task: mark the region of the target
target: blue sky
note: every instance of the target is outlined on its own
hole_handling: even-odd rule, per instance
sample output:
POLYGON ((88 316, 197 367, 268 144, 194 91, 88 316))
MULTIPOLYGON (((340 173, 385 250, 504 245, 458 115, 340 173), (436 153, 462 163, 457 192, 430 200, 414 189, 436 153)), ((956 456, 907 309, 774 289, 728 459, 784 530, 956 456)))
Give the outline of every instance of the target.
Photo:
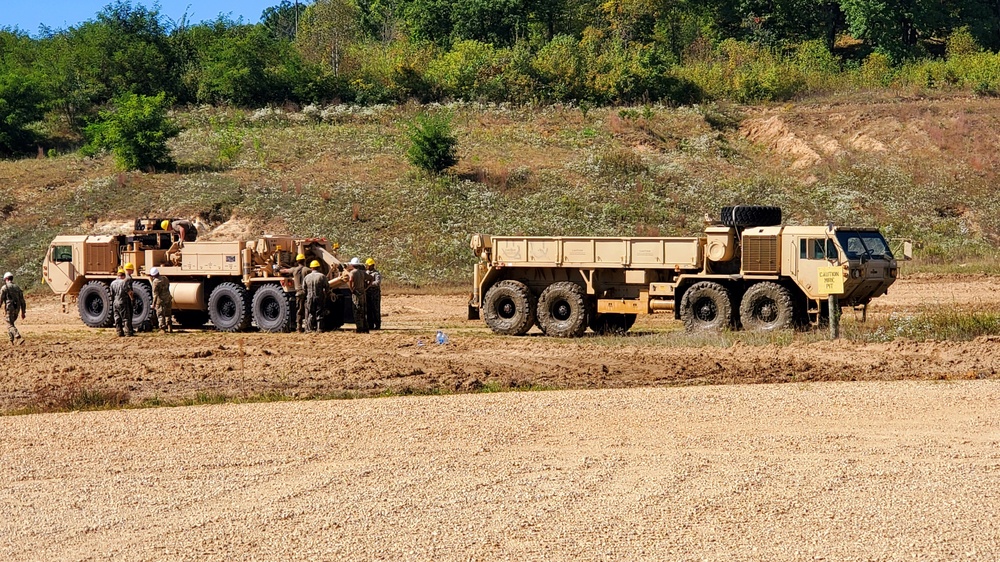
MULTIPOLYGON (((55 29, 67 28, 92 19, 112 0, 44 0, 37 2, 21 0, 0 0, 0 27, 15 27, 36 36, 41 24, 55 29)), ((215 19, 220 13, 230 15, 234 20, 241 17, 247 23, 257 23, 264 8, 280 4, 280 0, 159 0, 160 12, 172 21, 179 21, 186 12, 190 22, 198 22, 215 19)), ((132 5, 143 5, 149 8, 154 6, 154 0, 132 0, 132 5)))

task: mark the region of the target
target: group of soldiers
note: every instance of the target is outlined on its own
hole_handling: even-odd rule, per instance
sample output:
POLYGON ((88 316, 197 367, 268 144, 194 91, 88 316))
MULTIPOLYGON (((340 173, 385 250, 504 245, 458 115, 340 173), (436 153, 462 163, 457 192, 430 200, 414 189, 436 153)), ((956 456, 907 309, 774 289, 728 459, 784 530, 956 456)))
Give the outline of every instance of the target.
MULTIPOLYGON (((133 277, 134 265, 126 262, 123 267, 117 270, 117 278, 110 285, 110 292, 114 324, 118 337, 130 337, 136 335, 132 320, 134 307, 133 277)), ((167 278, 161 275, 157 267, 152 267, 149 272, 152 291, 152 307, 155 317, 153 321, 154 326, 158 326, 163 333, 172 332, 171 313, 172 300, 169 291, 169 282, 167 278)))
MULTIPOLYGON (((331 280, 322 271, 322 264, 317 260, 313 260, 307 266, 305 254, 297 254, 295 266, 280 271, 292 275, 294 285, 297 305, 295 326, 297 332, 323 332, 323 320, 328 301, 334 297, 331 291, 331 280)), ((376 267, 374 259, 368 258, 364 264, 355 256, 346 264, 339 280, 350 289, 356 330, 359 333, 367 333, 373 329, 378 331, 381 327, 381 288, 382 276, 376 267)))

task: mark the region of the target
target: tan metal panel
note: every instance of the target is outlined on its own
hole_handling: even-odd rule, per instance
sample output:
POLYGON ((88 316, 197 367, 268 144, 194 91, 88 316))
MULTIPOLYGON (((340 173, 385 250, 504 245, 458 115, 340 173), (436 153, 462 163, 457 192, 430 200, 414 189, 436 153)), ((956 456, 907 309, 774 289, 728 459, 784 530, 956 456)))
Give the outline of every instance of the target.
POLYGON ((588 265, 595 263, 595 239, 591 238, 581 239, 575 238, 563 239, 562 246, 562 260, 564 265, 588 265))
POLYGON ((702 238, 689 237, 687 238, 669 238, 663 239, 664 249, 664 265, 671 267, 678 267, 686 269, 695 268, 699 268, 701 264, 702 238))
POLYGON ((527 260, 534 265, 555 265, 559 259, 559 241, 555 239, 527 239, 527 260))
POLYGON ((631 241, 631 265, 635 267, 648 266, 659 266, 663 264, 664 258, 664 245, 661 240, 651 239, 639 239, 631 241))
POLYGON ((594 246, 595 257, 594 261, 599 264, 614 264, 619 265, 628 263, 627 243, 628 239, 595 239, 594 246))
POLYGON ((506 238, 494 240, 495 260, 499 262, 510 263, 522 263, 527 262, 527 240, 524 238, 506 238))

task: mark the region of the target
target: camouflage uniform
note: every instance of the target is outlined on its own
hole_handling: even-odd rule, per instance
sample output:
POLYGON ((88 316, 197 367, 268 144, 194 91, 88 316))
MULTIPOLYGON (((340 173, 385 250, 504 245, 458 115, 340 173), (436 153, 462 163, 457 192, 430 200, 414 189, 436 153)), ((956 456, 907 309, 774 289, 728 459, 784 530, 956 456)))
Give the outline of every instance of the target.
POLYGON ((166 276, 158 275, 151 278, 152 292, 152 305, 159 323, 159 328, 165 332, 172 332, 172 298, 169 292, 169 280, 166 276))
POLYGON ((354 267, 350 273, 349 282, 351 289, 356 332, 361 333, 367 333, 369 330, 367 319, 367 297, 366 295, 369 279, 367 274, 363 267, 354 267))
POLYGON ((381 327, 381 287, 382 275, 373 265, 367 272, 370 283, 366 293, 367 319, 369 329, 379 330, 381 327))
POLYGON ((126 277, 120 277, 111 283, 110 288, 114 318, 114 323, 118 336, 134 336, 134 331, 132 324, 132 316, 133 310, 131 297, 129 296, 130 286, 126 277))
POLYGON ((26 305, 21 289, 12 281, 4 280, 3 286, 0 290, 0 305, 4 306, 6 310, 5 318, 11 345, 17 338, 22 344, 24 341, 15 325, 19 312, 23 318, 26 305))
POLYGON ((329 283, 326 276, 318 271, 312 271, 303 278, 303 284, 306 294, 305 300, 307 309, 306 326, 306 331, 322 331, 322 324, 326 306, 327 296, 329 288, 329 283))
POLYGON ((306 291, 303 280, 311 271, 306 265, 300 263, 291 269, 294 284, 296 301, 296 330, 300 332, 304 331, 306 326, 307 300, 306 295, 306 291))

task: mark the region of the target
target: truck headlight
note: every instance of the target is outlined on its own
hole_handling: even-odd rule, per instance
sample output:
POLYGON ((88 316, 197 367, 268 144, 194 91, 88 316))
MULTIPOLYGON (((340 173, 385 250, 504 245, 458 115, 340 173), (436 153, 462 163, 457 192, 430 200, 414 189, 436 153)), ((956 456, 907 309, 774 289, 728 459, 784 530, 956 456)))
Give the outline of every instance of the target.
POLYGON ((861 273, 862 273, 860 269, 851 269, 850 275, 852 279, 858 279, 861 277, 861 273))
POLYGON ((898 268, 896 267, 891 267, 893 268, 889 268, 889 276, 892 278, 897 278, 898 276, 898 268))

